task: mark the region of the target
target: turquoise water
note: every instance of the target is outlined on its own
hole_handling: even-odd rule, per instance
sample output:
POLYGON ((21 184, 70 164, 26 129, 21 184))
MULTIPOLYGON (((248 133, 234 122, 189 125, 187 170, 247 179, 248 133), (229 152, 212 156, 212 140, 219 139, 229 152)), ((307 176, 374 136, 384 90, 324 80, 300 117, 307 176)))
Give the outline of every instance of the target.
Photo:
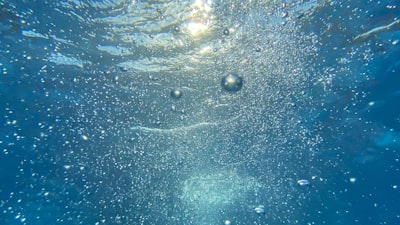
POLYGON ((84 1, 4 1, 0 1, 0 157, 0 224, 180 224, 184 225, 233 224, 347 224, 399 224, 400 114, 400 4, 396 1, 327 1, 321 0, 289 1, 126 1, 122 0, 84 1), (224 88, 222 79, 233 73, 241 78, 240 88, 224 88), (171 95, 171 90, 178 90, 182 95, 171 95))

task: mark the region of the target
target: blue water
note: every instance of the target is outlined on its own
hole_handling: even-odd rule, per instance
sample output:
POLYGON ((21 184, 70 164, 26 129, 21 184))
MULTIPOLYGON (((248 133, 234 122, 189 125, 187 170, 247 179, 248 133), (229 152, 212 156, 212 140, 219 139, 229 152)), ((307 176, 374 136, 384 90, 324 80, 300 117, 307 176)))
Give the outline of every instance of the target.
POLYGON ((400 43, 400 4, 396 1, 289 1, 278 3, 267 1, 128 1, 121 0, 83 1, 0 1, 0 203, 0 224, 202 224, 270 224, 364 224, 400 224, 400 43), (227 92, 221 85, 221 79, 232 72, 243 78, 243 86, 238 92, 227 92), (171 89, 180 89, 183 94, 178 100, 170 96, 171 89), (298 180, 308 180, 310 185, 297 185, 298 180), (254 208, 265 207, 265 213, 257 213, 254 208))

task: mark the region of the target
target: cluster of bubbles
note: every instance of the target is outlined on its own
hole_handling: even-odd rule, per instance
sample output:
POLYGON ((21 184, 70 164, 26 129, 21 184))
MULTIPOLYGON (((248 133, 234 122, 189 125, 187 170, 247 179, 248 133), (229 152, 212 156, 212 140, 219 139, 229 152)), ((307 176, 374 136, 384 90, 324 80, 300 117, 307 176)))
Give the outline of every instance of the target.
MULTIPOLYGON (((56 18, 49 25, 51 29, 41 29, 41 21, 36 21, 37 10, 28 10, 20 15, 29 21, 14 29, 20 29, 22 37, 30 40, 29 46, 38 46, 37 57, 26 54, 26 61, 38 64, 38 73, 30 83, 30 88, 38 86, 42 88, 39 92, 34 89, 36 99, 30 107, 54 121, 38 123, 32 145, 44 167, 64 180, 32 172, 31 180, 54 184, 38 196, 46 201, 49 197, 60 198, 60 204, 71 205, 75 202, 85 202, 77 205, 76 214, 97 215, 88 220, 91 224, 116 223, 130 224, 138 221, 154 224, 189 224, 196 219, 209 224, 229 218, 237 224, 255 220, 253 210, 263 218, 267 218, 260 204, 273 208, 267 215, 277 214, 285 204, 272 205, 290 195, 294 200, 296 188, 286 184, 291 182, 283 180, 284 171, 297 170, 289 166, 292 160, 300 160, 297 154, 288 155, 285 150, 293 147, 303 149, 314 140, 308 140, 306 128, 298 122, 293 102, 303 104, 294 98, 304 86, 302 57, 298 56, 305 49, 297 49, 305 40, 295 39, 296 25, 289 20, 285 21, 273 10, 282 8, 269 1, 254 3, 215 1, 189 1, 177 6, 173 1, 154 4, 147 1, 129 1, 116 6, 109 2, 90 3, 69 1, 62 3, 52 3, 51 8, 58 9, 55 14, 79 26, 67 27, 56 18), (42 105, 40 100, 44 95, 50 103, 42 105), (39 154, 44 148, 47 154, 39 154), (292 52, 295 56, 282 54, 292 52), (235 214, 244 216, 239 219, 235 214)), ((57 207, 57 217, 67 220, 70 216, 57 207)), ((28 189, 40 193, 40 184, 32 188, 24 183, 28 189)), ((43 17, 53 19, 45 13, 43 17)))

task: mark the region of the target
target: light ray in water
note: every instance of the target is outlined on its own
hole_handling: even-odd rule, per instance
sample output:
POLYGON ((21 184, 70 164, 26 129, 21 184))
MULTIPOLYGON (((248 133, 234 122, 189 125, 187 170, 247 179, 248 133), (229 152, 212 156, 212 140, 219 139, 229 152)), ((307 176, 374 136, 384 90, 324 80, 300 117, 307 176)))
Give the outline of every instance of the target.
POLYGON ((134 126, 129 129, 133 130, 137 130, 145 132, 165 133, 185 132, 188 131, 196 129, 207 128, 211 126, 216 126, 219 124, 212 122, 202 122, 200 123, 194 124, 187 126, 178 127, 174 128, 154 128, 142 126, 134 126))
POLYGON ((368 31, 357 36, 352 40, 355 41, 361 41, 366 39, 373 35, 383 32, 393 30, 400 30, 400 20, 396 18, 395 17, 394 21, 386 25, 376 27, 368 31))

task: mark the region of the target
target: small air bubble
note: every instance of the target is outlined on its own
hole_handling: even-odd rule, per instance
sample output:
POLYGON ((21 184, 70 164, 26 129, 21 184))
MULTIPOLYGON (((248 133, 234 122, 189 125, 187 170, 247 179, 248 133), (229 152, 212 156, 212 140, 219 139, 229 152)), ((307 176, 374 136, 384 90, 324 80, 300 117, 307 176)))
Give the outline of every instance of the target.
POLYGON ((81 135, 82 140, 87 141, 89 139, 88 136, 84 135, 81 135))
POLYGON ((226 29, 223 30, 223 34, 225 35, 229 35, 230 34, 230 30, 226 28, 226 29))
POLYGON ((180 27, 179 26, 175 26, 173 29, 174 31, 178 33, 179 31, 180 33, 180 27))
POLYGON ((72 168, 72 165, 64 165, 64 167, 63 165, 64 169, 68 170, 72 168))
POLYGON ((310 182, 308 180, 302 179, 300 180, 298 180, 297 183, 299 186, 306 186, 310 185, 310 182))
POLYGON ((258 214, 264 214, 265 213, 265 209, 263 205, 260 205, 256 207, 255 206, 254 211, 258 214))

